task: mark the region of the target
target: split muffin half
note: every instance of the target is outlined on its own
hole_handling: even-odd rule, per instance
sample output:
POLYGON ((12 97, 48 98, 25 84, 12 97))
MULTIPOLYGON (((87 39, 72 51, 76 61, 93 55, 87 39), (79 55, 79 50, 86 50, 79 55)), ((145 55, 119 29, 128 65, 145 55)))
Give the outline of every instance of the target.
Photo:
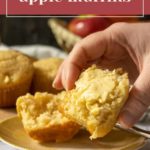
POLYGON ((78 80, 75 84, 75 89, 59 94, 60 99, 62 99, 64 103, 62 108, 60 108, 61 110, 67 117, 83 126, 91 133, 91 139, 95 139, 99 137, 102 137, 109 133, 115 124, 120 111, 128 97, 129 91, 129 81, 127 73, 124 73, 122 69, 116 69, 112 71, 99 69, 94 64, 93 66, 82 72, 78 80))
POLYGON ((29 135, 33 138, 41 142, 53 141, 60 142, 69 140, 79 131, 80 127, 78 124, 63 116, 58 110, 59 101, 57 97, 54 95, 46 93, 36 93, 35 96, 28 94, 24 96, 18 98, 17 103, 17 110, 18 114, 22 121, 24 128, 29 135))

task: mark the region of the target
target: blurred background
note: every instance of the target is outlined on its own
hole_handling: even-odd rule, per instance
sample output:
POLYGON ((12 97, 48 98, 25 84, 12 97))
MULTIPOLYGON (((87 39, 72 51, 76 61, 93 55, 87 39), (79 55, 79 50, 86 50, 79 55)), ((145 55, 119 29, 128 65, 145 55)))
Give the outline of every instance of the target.
MULTIPOLYGON (((57 46, 58 47, 57 43, 53 35, 51 30, 48 25, 48 22, 49 18, 7 18, 4 16, 0 16, 0 40, 2 43, 10 46, 14 45, 18 45, 35 44, 40 44, 57 46)), ((63 20, 67 21, 71 19, 64 18, 63 20)))
MULTIPOLYGON (((60 37, 54 37, 53 33, 52 32, 53 29, 48 25, 48 22, 50 18, 7 18, 4 16, 0 16, 0 43, 2 43, 9 46, 16 45, 22 45, 37 44, 41 44, 54 46, 58 47, 62 46, 59 42, 55 42, 57 38, 61 38, 61 34, 60 37)), ((132 22, 136 21, 137 22, 142 21, 140 22, 147 21, 150 19, 150 16, 146 16, 143 18, 109 18, 112 22, 112 23, 120 21, 132 22)), ((66 24, 65 28, 70 31, 68 28, 68 24, 70 23, 73 18, 69 18, 65 17, 67 18, 61 18, 67 25, 66 24)), ((54 27, 55 29, 55 24, 54 27)))

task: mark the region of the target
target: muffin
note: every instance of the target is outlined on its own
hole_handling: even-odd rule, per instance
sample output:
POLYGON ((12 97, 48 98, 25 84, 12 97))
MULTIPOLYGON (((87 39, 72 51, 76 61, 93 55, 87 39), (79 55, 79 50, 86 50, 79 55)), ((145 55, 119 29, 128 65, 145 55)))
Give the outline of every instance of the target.
POLYGON ((93 66, 82 72, 78 80, 75 84, 77 86, 73 90, 59 94, 60 99, 64 100, 63 106, 59 108, 67 117, 85 127, 91 134, 91 139, 95 139, 99 137, 102 137, 109 133, 115 124, 117 120, 118 115, 121 109, 128 97, 129 91, 129 81, 127 73, 125 73, 120 69, 116 69, 112 71, 106 70, 102 70, 96 67, 97 66, 93 66))
POLYGON ((32 90, 31 88, 32 93, 39 92, 43 92, 58 93, 59 91, 53 88, 52 85, 53 81, 55 77, 59 67, 63 60, 64 59, 58 58, 54 58, 54 57, 52 58, 42 59, 38 61, 37 60, 34 64, 34 76, 32 84, 32 90))
POLYGON ((59 100, 56 95, 54 95, 46 93, 36 93, 35 96, 28 94, 24 96, 18 98, 17 103, 17 110, 18 114, 22 121, 25 130, 32 138, 41 142, 53 141, 60 142, 69 140, 79 131, 80 127, 78 124, 63 116, 58 110, 59 100))
POLYGON ((9 50, 7 51, 0 51, 0 107, 7 107, 14 106, 16 102, 17 97, 26 94, 29 90, 33 74, 33 69, 32 60, 28 57, 21 53, 16 51, 9 50))

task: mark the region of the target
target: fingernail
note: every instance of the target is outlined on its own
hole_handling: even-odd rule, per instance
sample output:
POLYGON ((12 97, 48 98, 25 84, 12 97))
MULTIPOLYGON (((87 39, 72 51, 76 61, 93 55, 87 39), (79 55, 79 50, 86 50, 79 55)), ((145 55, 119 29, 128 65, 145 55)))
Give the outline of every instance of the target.
POLYGON ((66 75, 66 81, 65 84, 66 82, 65 88, 67 92, 69 89, 69 78, 70 72, 71 71, 67 70, 66 75))
POLYGON ((68 89, 66 85, 66 82, 64 85, 65 90, 68 91, 68 89))
POLYGON ((52 84, 52 87, 55 88, 56 88, 55 85, 55 79, 52 84))
POLYGON ((70 78, 70 71, 68 67, 64 72, 65 76, 65 79, 64 86, 67 92, 70 88, 69 86, 70 78))
POLYGON ((64 88, 62 86, 58 85, 56 81, 54 80, 52 84, 52 87, 58 90, 62 90, 64 88))
POLYGON ((62 83, 63 82, 64 89, 65 88, 67 90, 66 77, 67 71, 66 71, 63 69, 62 73, 64 78, 63 79, 62 83))
POLYGON ((66 79, 65 82, 64 87, 67 92, 69 90, 66 79))
POLYGON ((127 110, 124 110, 121 114, 119 118, 119 122, 124 128, 128 128, 132 127, 134 122, 132 114, 127 110))

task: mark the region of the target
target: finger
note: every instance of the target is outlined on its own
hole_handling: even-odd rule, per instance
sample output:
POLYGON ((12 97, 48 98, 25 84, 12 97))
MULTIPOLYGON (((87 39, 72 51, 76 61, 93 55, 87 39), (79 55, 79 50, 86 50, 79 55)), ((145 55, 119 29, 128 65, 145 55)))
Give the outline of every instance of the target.
POLYGON ((106 32, 108 31, 105 31, 101 32, 95 33, 87 37, 81 41, 76 45, 75 46, 67 59, 65 65, 63 66, 62 79, 63 85, 65 88, 66 89, 70 89, 74 87, 74 84, 75 82, 78 78, 82 70, 88 63, 88 62, 93 61, 100 58, 103 55, 107 48, 108 43, 110 39, 109 33, 106 32))
POLYGON ((104 53, 106 50, 108 46, 108 44, 110 40, 110 31, 109 33, 106 29, 105 31, 98 32, 90 35, 85 38, 75 45, 73 49, 68 58, 69 61, 72 62, 78 66, 83 67, 88 61, 92 61, 97 59, 101 57, 104 53))
POLYGON ((136 81, 133 88, 131 92, 128 100, 124 107, 122 112, 121 113, 119 117, 119 121, 123 126, 128 128, 131 127, 137 122, 147 109, 150 104, 150 86, 149 69, 145 68, 140 75, 136 81))
POLYGON ((73 88, 74 87, 74 83, 78 78, 81 71, 80 68, 75 65, 71 63, 69 64, 67 64, 64 68, 64 72, 66 74, 63 74, 64 79, 65 77, 64 81, 66 82, 63 82, 63 86, 64 86, 66 90, 69 90, 73 88), (66 69, 67 72, 65 72, 66 69))
POLYGON ((56 76, 53 82, 53 87, 60 90, 63 89, 63 86, 61 78, 61 73, 63 68, 64 62, 63 62, 59 68, 57 72, 56 76))

